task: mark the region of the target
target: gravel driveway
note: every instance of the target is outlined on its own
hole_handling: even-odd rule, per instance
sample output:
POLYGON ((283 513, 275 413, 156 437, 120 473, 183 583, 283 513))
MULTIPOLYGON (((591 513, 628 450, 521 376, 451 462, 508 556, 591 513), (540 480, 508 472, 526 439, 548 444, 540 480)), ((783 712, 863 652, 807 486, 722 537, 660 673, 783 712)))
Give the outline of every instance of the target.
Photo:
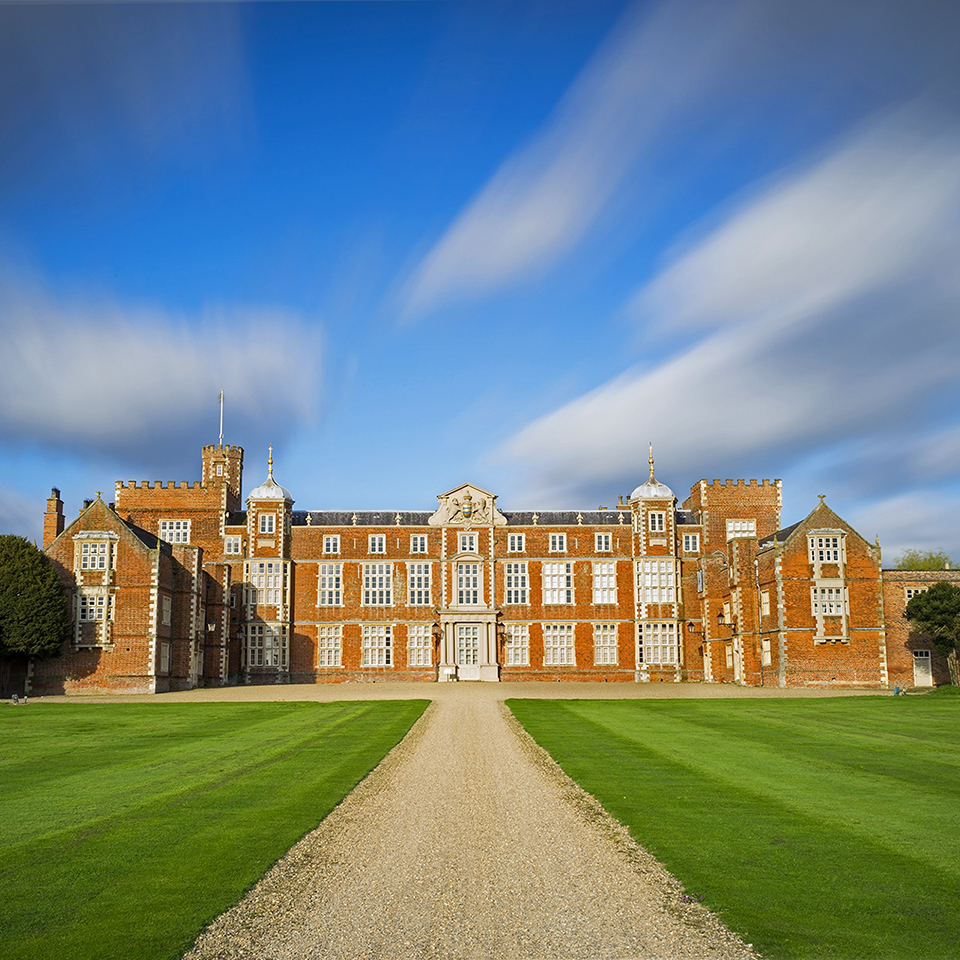
MULTIPOLYGON (((680 885, 587 795, 580 791, 526 735, 503 704, 504 688, 493 684, 458 684, 407 689, 406 696, 431 696, 432 704, 407 737, 361 785, 312 833, 295 846, 236 907, 219 918, 200 938, 187 958, 277 958, 531 958, 744 958, 756 955, 702 906, 682 902, 680 885)), ((585 684, 565 691, 567 697, 590 695, 585 684)))

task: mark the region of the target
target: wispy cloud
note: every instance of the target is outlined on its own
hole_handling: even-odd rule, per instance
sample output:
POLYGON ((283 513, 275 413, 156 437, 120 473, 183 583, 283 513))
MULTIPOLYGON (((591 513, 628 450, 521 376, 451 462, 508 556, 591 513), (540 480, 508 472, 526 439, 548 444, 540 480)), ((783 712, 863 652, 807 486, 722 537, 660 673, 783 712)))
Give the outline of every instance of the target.
POLYGON ((769 186, 672 262, 636 296, 630 308, 665 331, 700 330, 700 340, 653 369, 631 371, 529 425, 506 444, 501 453, 526 465, 531 494, 556 502, 637 473, 639 440, 657 439, 661 462, 692 481, 706 471, 763 459, 780 464, 855 433, 892 441, 923 429, 923 407, 960 376, 960 341, 956 327, 960 296, 955 264, 960 253, 960 137, 957 130, 931 135, 914 113, 901 113, 849 139, 813 167, 769 186))
POLYGON ((202 431, 205 442, 210 442, 219 390, 226 390, 228 415, 243 422, 245 436, 258 436, 267 428, 279 437, 309 417, 314 406, 320 366, 320 336, 292 313, 276 309, 212 307, 198 317, 179 316, 156 307, 125 304, 103 297, 59 299, 38 283, 27 284, 0 270, 0 334, 5 348, 0 353, 0 439, 20 438, 95 455, 107 452, 140 458, 177 438, 178 445, 202 431))
POLYGON ((402 293, 406 315, 416 315, 444 301, 489 293, 552 265, 583 238, 644 152, 658 142, 667 125, 676 124, 685 110, 714 94, 710 79, 721 63, 735 61, 734 51, 747 46, 750 2, 719 3, 714 0, 681 0, 653 10, 639 4, 629 11, 585 67, 541 131, 527 144, 507 159, 417 267, 402 293))

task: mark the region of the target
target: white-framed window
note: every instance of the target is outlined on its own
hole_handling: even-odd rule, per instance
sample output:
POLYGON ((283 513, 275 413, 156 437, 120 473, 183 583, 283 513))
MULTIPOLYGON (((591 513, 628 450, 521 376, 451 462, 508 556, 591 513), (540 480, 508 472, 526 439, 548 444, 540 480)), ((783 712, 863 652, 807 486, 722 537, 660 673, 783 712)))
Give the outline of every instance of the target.
POLYGON ((640 662, 648 664, 676 664, 678 660, 678 649, 676 624, 672 622, 646 622, 639 625, 641 642, 640 647, 640 662))
POLYGON ((237 535, 230 535, 224 537, 224 554, 239 555, 242 549, 241 542, 241 536, 237 535))
POLYGON ((421 534, 416 535, 412 535, 410 539, 410 549, 411 553, 427 553, 427 535, 421 534))
POLYGON ((845 589, 841 586, 834 586, 828 587, 820 586, 811 588, 812 613, 830 616, 842 616, 845 612, 845 589))
POLYGON ((566 552, 566 533, 551 533, 549 536, 549 552, 566 552))
POLYGON ((564 666, 575 665, 574 628, 573 623, 543 623, 544 666, 564 666))
POLYGON ((482 601, 481 576, 481 563, 457 563, 457 605, 479 605, 482 601))
POLYGON ((161 673, 167 673, 170 669, 170 650, 171 646, 169 642, 160 642, 159 671, 161 673))
POLYGON ((820 562, 826 562, 837 563, 841 561, 842 555, 842 536, 815 536, 809 538, 809 559, 811 563, 820 562))
POLYGON ((595 552, 610 552, 612 549, 612 535, 608 533, 595 533, 595 552))
POLYGON ((672 603, 676 601, 674 563, 672 559, 662 560, 642 560, 638 566, 638 592, 644 603, 672 603))
POLYGON ((733 644, 729 642, 725 644, 725 652, 726 668, 733 668, 733 644))
POLYGON ((548 562, 543 564, 543 604, 572 604, 574 595, 573 584, 573 562, 548 562))
POLYGON ((368 536, 368 552, 372 554, 382 554, 386 552, 386 538, 385 534, 372 534, 368 536))
POLYGON ((275 534, 276 528, 276 514, 270 513, 261 513, 259 516, 259 534, 270 535, 275 534))
POLYGON ((342 602, 342 565, 338 563, 319 563, 318 568, 318 606, 340 606, 342 602))
POLYGON ((323 540, 323 554, 340 554, 340 535, 324 535, 323 540))
POLYGON ((525 552, 525 534, 521 533, 512 533, 508 535, 508 552, 525 552))
POLYGON ((160 531, 159 535, 162 540, 169 543, 190 543, 190 520, 160 519, 159 526, 160 531))
POLYGON ((529 665, 529 625, 506 623, 505 628, 505 645, 504 649, 505 665, 510 666, 529 665))
POLYGON ((216 476, 223 476, 224 471, 224 467, 223 463, 218 463, 216 466, 216 476))
POLYGON ((362 666, 392 666, 392 652, 393 626, 388 624, 364 624, 362 628, 362 666))
POLYGON ((650 533, 661 533, 665 532, 665 513, 658 511, 648 512, 648 526, 650 533))
POLYGON ((165 626, 171 625, 172 617, 172 598, 168 596, 161 597, 161 624, 165 626))
POLYGON ((683 536, 683 551, 689 553, 694 553, 699 552, 699 534, 695 533, 685 533, 683 536))
POLYGON ((432 623, 408 624, 407 629, 407 635, 408 667, 432 666, 432 623))
POLYGON ((392 563, 363 563, 363 606, 392 606, 392 563))
POLYGON ((460 533, 458 539, 458 552, 463 553, 465 552, 472 553, 477 553, 477 535, 474 533, 460 533))
POLYGON ((914 597, 920 594, 925 592, 926 588, 905 588, 905 596, 908 601, 914 597))
POLYGON ((596 623, 593 625, 594 631, 594 665, 617 665, 617 623, 596 623))
POLYGON ((429 606, 431 602, 431 564, 423 562, 408 563, 408 604, 415 606, 429 606))
POLYGON ((772 661, 771 644, 771 640, 767 638, 761 640, 761 662, 763 666, 770 666, 772 661))
POLYGON ((756 535, 756 521, 753 519, 728 519, 726 522, 726 539, 729 540, 738 538, 753 537, 756 535))
POLYGON ((318 629, 317 662, 318 667, 338 667, 342 665, 342 625, 321 625, 318 629))
POLYGON ((526 562, 507 562, 505 566, 505 604, 528 604, 528 578, 526 562))
POLYGON ((770 613, 770 596, 769 591, 761 591, 761 614, 767 617, 770 613))
POLYGON ((247 624, 247 641, 246 662, 249 667, 268 667, 287 668, 287 627, 282 625, 257 623, 247 624))
POLYGON ((108 594, 99 593, 95 594, 87 591, 82 591, 79 596, 78 613, 78 619, 83 622, 113 620, 113 597, 108 594))
POLYGON ((616 564, 612 561, 593 562, 593 604, 616 604, 616 564))
POLYGON ((115 562, 113 544, 107 541, 85 541, 80 544, 80 570, 103 570, 115 568, 115 562))
POLYGON ((281 561, 251 562, 249 572, 250 594, 248 602, 253 605, 282 605, 284 601, 284 589, 286 585, 287 564, 281 561))

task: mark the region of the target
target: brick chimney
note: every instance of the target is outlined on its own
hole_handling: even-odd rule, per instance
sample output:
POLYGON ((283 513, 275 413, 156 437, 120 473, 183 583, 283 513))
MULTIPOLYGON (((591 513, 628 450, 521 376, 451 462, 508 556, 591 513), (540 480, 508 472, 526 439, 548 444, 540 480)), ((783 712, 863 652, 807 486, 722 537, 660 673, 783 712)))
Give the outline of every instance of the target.
POLYGON ((51 491, 51 495, 46 502, 46 511, 44 515, 43 542, 43 548, 46 549, 62 532, 64 528, 63 502, 60 498, 60 490, 54 487, 51 491))

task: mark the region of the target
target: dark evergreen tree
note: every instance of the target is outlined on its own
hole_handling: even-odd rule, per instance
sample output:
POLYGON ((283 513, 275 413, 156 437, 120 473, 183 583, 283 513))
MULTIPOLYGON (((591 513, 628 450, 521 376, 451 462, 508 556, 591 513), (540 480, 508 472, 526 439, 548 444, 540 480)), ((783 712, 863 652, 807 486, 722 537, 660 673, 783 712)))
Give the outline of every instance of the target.
POLYGON ((905 614, 917 631, 931 638, 935 644, 939 653, 947 658, 952 680, 955 686, 958 682, 957 649, 960 644, 960 587, 946 582, 936 582, 924 591, 911 598, 907 604, 905 614))
POLYGON ((57 573, 44 553, 27 539, 13 535, 0 535, 0 661, 20 657, 45 658, 60 654, 70 623, 70 617, 62 584, 57 573))

